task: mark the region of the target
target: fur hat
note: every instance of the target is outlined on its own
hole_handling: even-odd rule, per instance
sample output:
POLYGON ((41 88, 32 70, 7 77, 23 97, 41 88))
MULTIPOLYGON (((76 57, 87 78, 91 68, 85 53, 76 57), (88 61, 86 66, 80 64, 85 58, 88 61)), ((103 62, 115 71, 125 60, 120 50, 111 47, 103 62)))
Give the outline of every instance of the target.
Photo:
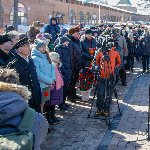
POLYGON ((39 21, 34 21, 32 24, 33 27, 43 27, 44 25, 44 23, 42 23, 39 21))
POLYGON ((15 70, 13 69, 0 68, 0 80, 1 78, 0 85, 0 91, 4 91, 7 92, 5 91, 15 92, 19 94, 26 100, 28 100, 30 98, 31 94, 31 93, 28 89, 27 87, 20 85, 19 78, 19 77, 15 70))
POLYGON ((51 61, 53 61, 58 58, 60 58, 60 55, 58 53, 54 52, 50 52, 49 54, 51 61))
POLYGON ((29 39, 30 38, 25 38, 27 37, 23 38, 16 43, 12 48, 13 49, 17 49, 25 45, 29 45, 30 44, 29 39))
POLYGON ((11 41, 11 37, 7 34, 3 35, 0 35, 0 45, 6 42, 11 41))
MULTIPOLYGON (((38 49, 43 46, 45 46, 45 42, 43 40, 39 39, 35 39, 34 44, 35 48, 38 49)), ((44 37, 43 36, 43 38, 44 38, 44 37)), ((45 39, 46 39, 46 38, 45 37, 45 39)))
POLYGON ((69 34, 71 35, 75 33, 80 31, 80 30, 79 26, 74 26, 76 27, 71 27, 69 30, 69 34))

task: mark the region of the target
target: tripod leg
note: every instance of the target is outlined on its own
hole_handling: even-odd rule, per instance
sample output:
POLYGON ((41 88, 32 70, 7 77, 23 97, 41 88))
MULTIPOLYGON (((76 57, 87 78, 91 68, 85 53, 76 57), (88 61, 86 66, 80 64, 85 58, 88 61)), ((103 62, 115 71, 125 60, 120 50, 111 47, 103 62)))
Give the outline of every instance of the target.
POLYGON ((88 118, 92 117, 91 116, 92 109, 94 104, 94 100, 96 95, 97 87, 96 87, 94 92, 94 96, 93 97, 91 106, 90 111, 89 115, 88 113, 88 118))
POLYGON ((106 115, 106 123, 109 127, 111 125, 111 121, 110 112, 110 100, 111 102, 110 96, 108 96, 106 101, 109 101, 107 102, 106 102, 108 106, 106 107, 108 107, 107 110, 108 115, 106 115))
POLYGON ((122 115, 122 112, 121 112, 118 100, 118 95, 116 90, 114 86, 113 90, 115 95, 115 97, 117 101, 118 110, 120 115, 122 115))
POLYGON ((106 118, 106 123, 109 127, 111 125, 111 121, 109 120, 111 120, 110 116, 110 112, 108 112, 108 116, 106 118))
POLYGON ((108 81, 107 86, 107 88, 105 92, 108 93, 105 95, 107 95, 105 99, 105 108, 107 108, 107 112, 108 114, 106 116, 106 123, 109 127, 111 124, 110 110, 111 101, 112 95, 111 97, 112 93, 111 91, 112 91, 111 87, 112 89, 111 84, 111 83, 112 82, 108 81))

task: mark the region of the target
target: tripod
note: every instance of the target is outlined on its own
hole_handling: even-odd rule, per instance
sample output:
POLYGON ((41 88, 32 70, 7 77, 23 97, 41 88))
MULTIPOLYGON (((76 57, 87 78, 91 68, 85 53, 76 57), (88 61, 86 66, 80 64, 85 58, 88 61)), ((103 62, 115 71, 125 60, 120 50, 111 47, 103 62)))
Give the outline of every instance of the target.
MULTIPOLYGON (((105 63, 107 63, 107 69, 110 71, 111 68, 112 70, 111 65, 111 63, 107 55, 106 57, 103 58, 106 59, 104 63, 105 64, 101 64, 101 69, 103 65, 104 69, 105 77, 105 79, 103 79, 104 83, 103 81, 102 85, 103 83, 105 87, 103 88, 105 88, 104 91, 103 106, 102 105, 104 111, 107 108, 108 115, 106 116, 105 117, 106 122, 109 127, 111 125, 110 110, 109 111, 112 98, 112 94, 114 93, 115 94, 115 98, 117 99, 118 110, 120 115, 122 115, 119 104, 118 100, 118 96, 115 86, 115 84, 113 74, 112 76, 110 72, 108 73, 108 71, 106 69, 105 63), (109 74, 109 78, 107 78, 108 74, 109 74)), ((95 88, 94 95, 92 101, 90 112, 89 111, 88 118, 92 117, 91 116, 91 114, 94 103, 94 101, 97 91, 99 85, 98 84, 97 84, 95 88)), ((101 82, 100 80, 99 82, 99 84, 101 84, 100 81, 101 82)), ((104 120, 103 118, 102 120, 104 120)))
MULTIPOLYGON (((106 81, 107 83, 105 87, 105 99, 104 97, 105 104, 103 105, 106 105, 106 102, 109 106, 111 102, 110 91, 110 86, 111 82, 110 84, 111 80, 110 82, 109 79, 106 79, 105 83, 106 81)), ((119 115, 123 115, 122 114, 119 104, 118 99, 117 89, 116 91, 115 83, 113 86, 113 92, 115 97, 117 101, 117 104, 119 115)), ((95 99, 97 91, 97 86, 99 85, 96 85, 94 92, 94 97, 93 95, 91 106, 90 111, 87 118, 91 118, 91 115, 95 99)), ((108 114, 109 112, 108 116, 105 116, 106 123, 109 127, 111 125, 111 121, 110 112, 108 109, 108 114)), ((96 117, 95 119, 97 119, 96 117)), ((103 118, 102 120, 104 120, 103 118)), ((110 110, 110 107, 109 108, 110 110)))

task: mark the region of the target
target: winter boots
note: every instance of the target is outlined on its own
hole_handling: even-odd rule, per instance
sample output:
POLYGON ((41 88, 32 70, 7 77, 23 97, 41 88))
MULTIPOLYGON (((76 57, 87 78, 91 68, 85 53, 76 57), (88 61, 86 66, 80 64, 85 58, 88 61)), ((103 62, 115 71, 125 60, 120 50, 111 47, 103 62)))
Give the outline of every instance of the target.
POLYGON ((61 121, 57 119, 57 117, 55 115, 55 110, 51 110, 50 112, 46 112, 45 115, 46 118, 49 124, 50 125, 54 125, 60 123, 61 121))

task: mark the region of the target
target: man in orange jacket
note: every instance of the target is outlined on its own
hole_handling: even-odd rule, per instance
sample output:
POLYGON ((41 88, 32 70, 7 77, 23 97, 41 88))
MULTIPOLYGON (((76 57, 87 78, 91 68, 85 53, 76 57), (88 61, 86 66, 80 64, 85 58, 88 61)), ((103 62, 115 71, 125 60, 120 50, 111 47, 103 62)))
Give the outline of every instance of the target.
POLYGON ((104 115, 108 116, 109 114, 109 106, 112 98, 113 86, 113 80, 112 82, 111 77, 114 77, 115 73, 115 68, 119 67, 121 63, 121 60, 119 52, 116 51, 114 46, 112 44, 108 44, 110 45, 107 45, 106 50, 103 52, 99 52, 97 56, 96 57, 96 63, 99 67, 100 65, 100 78, 98 82, 97 89, 97 99, 96 106, 98 110, 97 111, 95 114, 95 116, 104 115), (109 91, 109 96, 105 96, 106 94, 104 93, 107 93, 107 95, 109 91), (107 90, 107 91, 105 90, 106 88, 107 90), (106 87, 107 85, 107 89, 106 87), (111 84, 108 84, 109 83, 111 84))

